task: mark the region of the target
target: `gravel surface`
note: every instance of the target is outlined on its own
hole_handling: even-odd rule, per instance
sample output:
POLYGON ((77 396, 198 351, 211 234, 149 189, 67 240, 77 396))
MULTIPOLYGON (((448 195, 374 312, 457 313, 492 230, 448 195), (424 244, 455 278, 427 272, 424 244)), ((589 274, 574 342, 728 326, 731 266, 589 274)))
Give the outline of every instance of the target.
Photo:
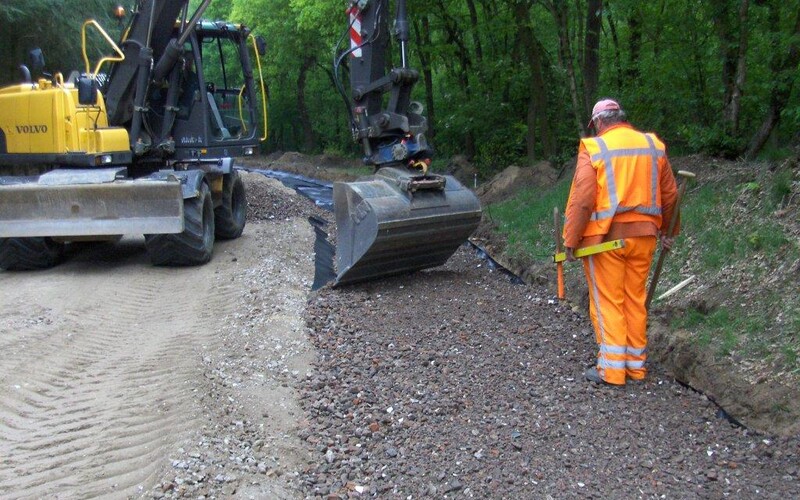
MULTIPOLYGON (((302 276, 304 292, 280 299, 282 275, 279 259, 308 259, 312 243, 304 236, 303 247, 288 241, 263 241, 265 266, 244 272, 251 291, 223 334, 223 348, 204 362, 212 387, 204 401, 211 410, 208 427, 196 446, 176 454, 173 477, 154 491, 154 497, 325 498, 379 497, 384 498, 796 498, 800 496, 800 439, 763 436, 731 424, 707 398, 675 382, 656 364, 646 382, 615 389, 584 382, 582 372, 595 356, 595 345, 588 319, 557 301, 544 288, 515 284, 503 273, 489 268, 469 247, 462 247, 443 267, 354 286, 309 292, 311 277, 302 276), (276 437, 262 429, 276 415, 269 410, 288 401, 290 426, 276 437), (290 341, 278 339, 271 321, 276 303, 289 316, 300 315, 300 323, 289 318, 290 341), (287 390, 250 397, 244 388, 263 375, 287 390), (286 249, 276 257, 273 244, 286 249), (286 359, 275 353, 285 348, 286 359)), ((308 224, 301 217, 326 215, 305 199, 293 196, 271 183, 255 188, 248 182, 251 212, 262 223, 308 224)))
POLYGON ((314 462, 311 451, 299 437, 299 431, 307 425, 303 410, 299 405, 298 389, 312 372, 311 363, 315 357, 304 318, 307 296, 313 280, 313 231, 306 217, 324 213, 305 198, 262 174, 241 172, 248 198, 248 223, 242 238, 232 241, 236 248, 221 252, 217 248, 211 266, 221 265, 224 260, 240 264, 230 275, 241 295, 236 306, 227 311, 225 326, 216 332, 217 343, 202 356, 202 379, 196 386, 197 399, 204 410, 203 424, 199 432, 169 455, 170 468, 163 472, 155 487, 142 496, 149 498, 242 498, 267 499, 303 498, 298 477, 314 462))
POLYGON ((558 303, 544 287, 514 284, 507 274, 490 268, 470 247, 461 247, 444 267, 352 286, 312 291, 314 234, 307 217, 333 217, 272 179, 243 173, 251 208, 243 237, 218 244, 213 261, 195 272, 151 267, 137 242, 75 251, 68 263, 37 276, 2 274, 5 289, 14 291, 0 312, 1 341, 9 354, 0 369, 4 397, 0 409, 0 445, 9 452, 0 462, 0 497, 225 498, 273 499, 378 497, 385 498, 800 498, 800 438, 764 436, 732 424, 708 398, 675 382, 656 364, 646 382, 615 388, 589 384, 581 376, 596 354, 589 320, 569 305, 558 303), (74 274, 96 278, 108 288, 86 288, 93 293, 73 311, 35 310, 23 315, 25 286, 33 287, 52 308, 58 297, 76 296, 74 274), (98 330, 96 293, 114 298, 115 325, 98 330), (154 331, 150 344, 120 334, 125 319, 132 331, 154 331), (178 304, 173 311, 155 308, 143 316, 140 305, 165 300, 178 304), (108 398, 120 404, 108 405, 94 393, 121 384, 108 398), (183 329, 162 345, 154 340, 160 331, 183 329), (109 292, 122 280, 129 295, 109 292), (196 287, 201 271, 210 287, 196 287), (102 415, 87 421, 84 409, 102 415), (29 344, 37 348, 24 358, 29 344), (99 333, 109 337, 97 345, 99 333))
POLYGON ((306 315, 318 356, 313 377, 303 391, 302 402, 311 422, 301 436, 314 450, 317 464, 301 477, 307 495, 330 498, 359 494, 391 497, 562 498, 738 497, 797 498, 800 494, 800 439, 769 438, 732 425, 709 399, 673 381, 655 365, 647 381, 620 388, 600 386, 585 381, 581 373, 595 358, 594 338, 587 318, 558 303, 543 289, 513 284, 505 274, 490 270, 469 249, 463 248, 442 268, 338 290, 322 289, 311 297, 306 315))
POLYGON ((307 314, 318 356, 314 375, 301 397, 311 423, 302 436, 314 449, 318 463, 302 477, 308 496, 346 496, 352 492, 393 497, 561 498, 738 497, 796 498, 800 493, 800 440, 772 439, 740 429, 718 416, 718 408, 702 396, 668 378, 655 367, 646 382, 615 389, 585 382, 581 374, 596 354, 589 322, 537 288, 511 284, 506 275, 490 270, 468 250, 461 249, 443 268, 340 290, 323 289, 311 298, 307 314))

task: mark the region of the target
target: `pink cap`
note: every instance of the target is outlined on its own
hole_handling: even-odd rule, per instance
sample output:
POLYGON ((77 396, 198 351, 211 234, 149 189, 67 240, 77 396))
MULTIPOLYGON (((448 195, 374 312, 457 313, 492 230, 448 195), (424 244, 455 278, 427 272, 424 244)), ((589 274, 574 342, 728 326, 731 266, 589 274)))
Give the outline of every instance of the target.
POLYGON ((587 127, 591 127, 593 121, 599 113, 606 111, 617 110, 621 109, 620 105, 615 100, 609 99, 605 99, 599 101, 594 105, 591 116, 590 122, 588 123, 587 127))

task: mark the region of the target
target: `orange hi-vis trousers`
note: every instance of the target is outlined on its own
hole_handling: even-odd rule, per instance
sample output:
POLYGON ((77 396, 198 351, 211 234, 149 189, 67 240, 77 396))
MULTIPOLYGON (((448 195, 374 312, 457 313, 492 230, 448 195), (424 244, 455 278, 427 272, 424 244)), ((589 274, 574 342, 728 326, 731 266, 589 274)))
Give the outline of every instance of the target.
POLYGON ((590 300, 590 315, 595 331, 599 350, 596 369, 605 382, 618 385, 625 384, 626 378, 641 380, 647 375, 645 369, 647 337, 646 283, 656 246, 656 237, 652 236, 624 238, 625 246, 619 249, 593 255, 584 259, 584 269, 588 284, 590 300))

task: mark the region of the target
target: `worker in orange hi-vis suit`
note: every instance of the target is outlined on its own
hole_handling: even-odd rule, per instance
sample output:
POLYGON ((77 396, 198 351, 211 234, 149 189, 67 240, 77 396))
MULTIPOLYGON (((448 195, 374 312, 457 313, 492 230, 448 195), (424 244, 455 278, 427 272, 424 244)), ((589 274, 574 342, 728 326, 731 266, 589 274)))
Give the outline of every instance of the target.
POLYGON ((623 238, 624 248, 588 256, 583 261, 590 297, 590 314, 599 347, 596 365, 585 371, 585 379, 598 383, 625 385, 626 379, 643 380, 646 374, 645 366, 647 339, 646 281, 659 236, 663 247, 669 249, 680 227, 676 223, 674 234, 666 235, 677 199, 677 187, 663 142, 654 134, 637 131, 626 120, 626 114, 617 101, 603 98, 594 106, 589 127, 594 126, 598 136, 581 139, 576 168, 566 208, 563 235, 568 261, 575 261, 574 249, 623 238))

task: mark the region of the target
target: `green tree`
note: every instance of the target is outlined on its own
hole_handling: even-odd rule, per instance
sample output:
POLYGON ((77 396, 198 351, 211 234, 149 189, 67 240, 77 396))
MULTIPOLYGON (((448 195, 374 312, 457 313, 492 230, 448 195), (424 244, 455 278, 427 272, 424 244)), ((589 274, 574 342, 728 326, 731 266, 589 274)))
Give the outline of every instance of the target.
MULTIPOLYGON (((95 18, 115 39, 117 22, 112 16, 114 8, 118 2, 110 0, 11 0, 0 3, 0 24, 4 27, 0 34, 0 84, 19 83, 21 75, 18 67, 22 64, 28 64, 28 52, 35 48, 41 48, 45 57, 46 71, 53 73, 59 70, 65 77, 73 70, 84 70, 81 47, 81 26, 86 19, 95 18)), ((89 48, 90 60, 102 53, 107 53, 105 43, 93 31, 89 31, 89 48)))

